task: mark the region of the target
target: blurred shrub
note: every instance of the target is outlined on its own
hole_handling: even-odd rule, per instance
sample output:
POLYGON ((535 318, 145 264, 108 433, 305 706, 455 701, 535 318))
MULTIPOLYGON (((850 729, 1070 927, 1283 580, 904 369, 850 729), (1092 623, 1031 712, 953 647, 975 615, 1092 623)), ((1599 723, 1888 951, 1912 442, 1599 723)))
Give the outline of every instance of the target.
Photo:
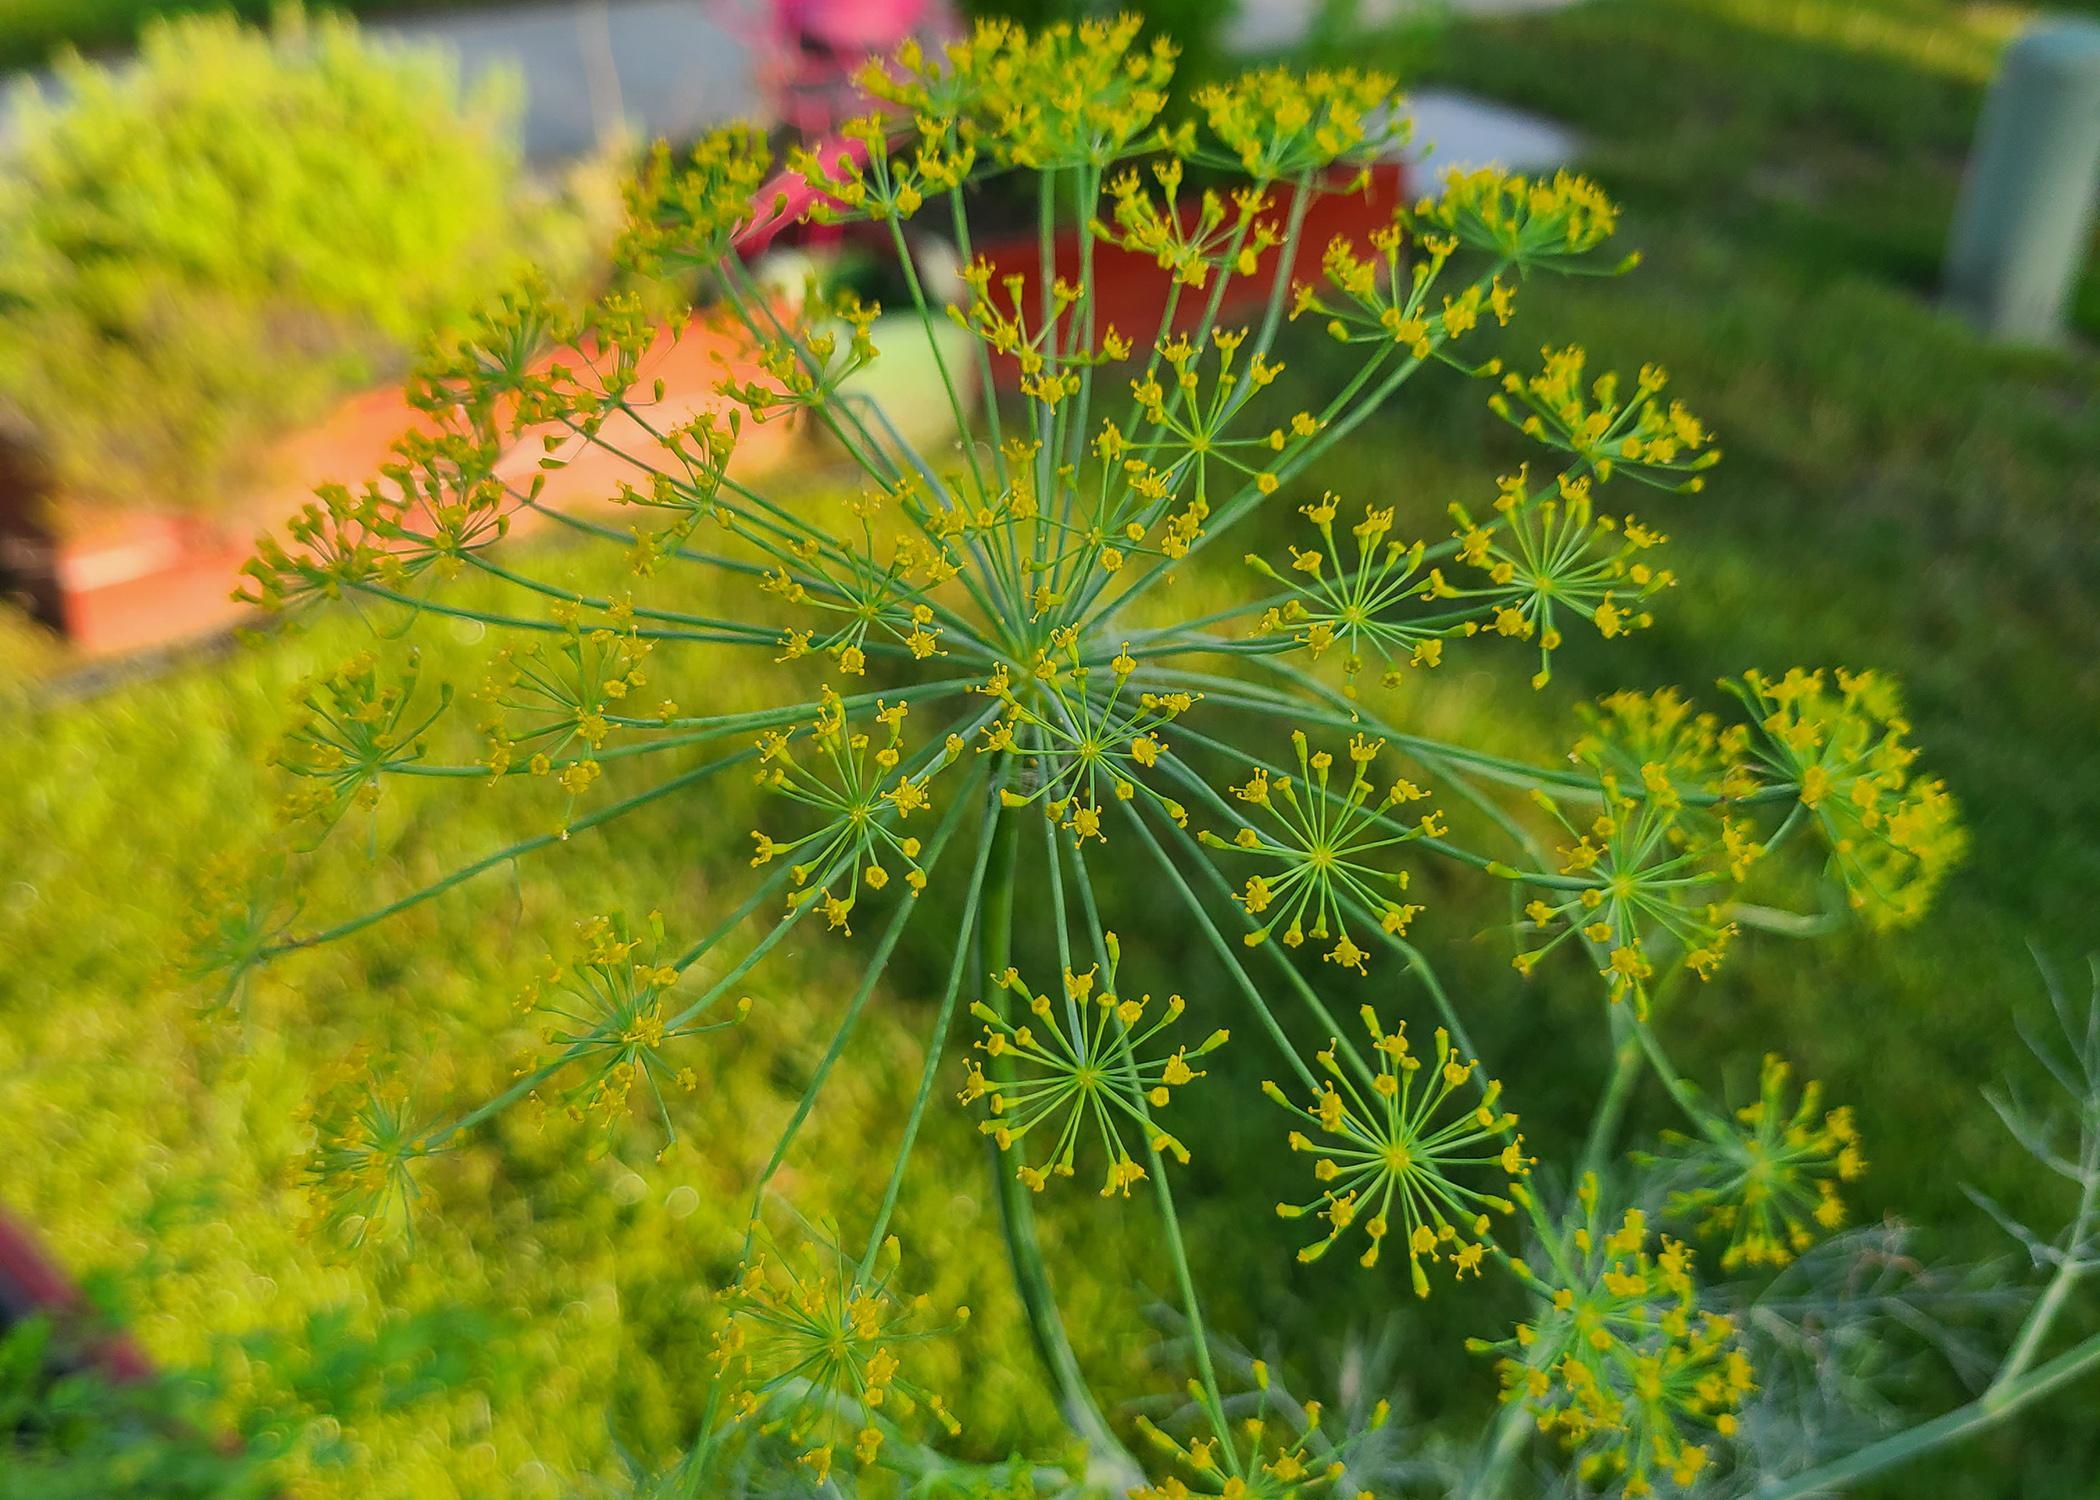
POLYGON ((33 1318, 0 1332, 0 1463, 5 1465, 4 1493, 46 1500, 97 1500, 116 1495, 150 1496, 165 1500, 259 1500, 271 1493, 267 1475, 274 1447, 225 1442, 197 1424, 209 1383, 187 1377, 163 1376, 136 1383, 114 1383, 92 1369, 65 1369, 65 1344, 47 1319, 33 1318))
POLYGON ((136 66, 63 61, 55 100, 25 88, 0 176, 0 400, 16 405, 42 434, 63 494, 198 506, 222 496, 254 442, 346 386, 386 374, 423 338, 483 298, 532 252, 536 212, 524 204, 506 90, 463 91, 454 65, 442 53, 379 45, 346 21, 284 10, 267 33, 222 17, 189 17, 148 27, 136 66))

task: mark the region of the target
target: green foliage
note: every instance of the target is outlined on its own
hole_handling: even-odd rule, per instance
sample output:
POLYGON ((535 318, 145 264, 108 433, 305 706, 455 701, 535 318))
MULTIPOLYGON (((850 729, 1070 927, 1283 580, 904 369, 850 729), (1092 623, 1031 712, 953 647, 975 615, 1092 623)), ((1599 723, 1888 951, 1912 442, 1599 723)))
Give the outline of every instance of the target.
MULTIPOLYGON (((361 622, 341 617, 221 660, 15 719, 0 740, 0 823, 42 832, 11 855, 0 895, 0 950, 33 958, 0 971, 0 1139, 11 1156, 4 1197, 75 1273, 116 1284, 116 1312, 169 1369, 218 1372, 197 1419, 218 1432, 281 1428, 296 1438, 271 1465, 278 1486, 312 1497, 568 1496, 570 1484, 669 1461, 697 1424, 713 1324, 693 1281, 728 1275, 748 1197, 740 1190, 819 1056, 806 1019, 837 1013, 851 977, 818 953, 752 988, 765 1005, 745 1024, 687 1050, 698 1087, 666 1090, 679 1147, 658 1161, 662 1137, 618 1142, 599 1116, 573 1121, 556 1098, 427 1162, 412 1256, 375 1235, 362 1251, 330 1233, 304 1167, 341 1100, 357 1098, 374 1056, 416 1058, 406 1099, 423 1111, 456 1094, 499 1089, 563 1021, 519 1010, 551 953, 573 950, 575 913, 611 907, 641 878, 675 911, 705 909, 745 861, 754 788, 618 846, 578 833, 558 864, 493 870, 421 919, 250 981, 239 1018, 198 1014, 198 990, 179 979, 191 889, 270 833, 279 782, 249 748, 283 733, 291 687, 376 644, 361 622)), ((974 1309, 970 1349, 937 1351, 939 1378, 982 1451, 995 1455, 1053 1419, 1026 1367, 1025 1334, 997 1292, 1004 1272, 988 1209, 954 1192, 981 1171, 983 1146, 970 1122, 944 1110, 920 1148, 945 1165, 905 1193, 898 1222, 942 1269, 913 1288, 974 1309)), ((389 794, 378 816, 353 812, 343 833, 373 853, 302 889, 314 910, 398 892, 515 835, 516 806, 477 782, 423 799, 389 794)), ((796 1178, 846 1194, 882 1170, 918 1061, 908 1030, 930 954, 906 946, 893 994, 869 1021, 869 1052, 817 1122, 796 1178)), ((1073 1287, 1075 1315, 1103 1328, 1088 1357, 1132 1384, 1144 1351, 1112 1333, 1133 1319, 1128 1246, 1110 1227, 1077 1225, 1065 1241, 1104 1269, 1099 1287, 1073 1287)), ((753 691, 719 660, 656 675, 662 690, 739 701, 753 691)), ((466 633, 437 632, 421 648, 433 676, 467 677, 485 654, 466 633)), ((619 552, 559 554, 581 583, 611 589, 627 575, 619 552)), ((433 739, 432 753, 475 753, 472 732, 433 739)))
POLYGON ((509 105, 500 89, 463 92, 452 64, 439 53, 373 46, 342 19, 307 19, 294 7, 266 34, 217 16, 151 25, 135 67, 62 62, 59 98, 23 97, 0 176, 0 398, 22 410, 48 445, 60 489, 72 495, 199 506, 221 501, 248 448, 334 391, 392 369, 433 330, 448 325, 517 271, 536 229, 521 196, 509 105))
POLYGON ((47 1500, 91 1500, 120 1493, 162 1500, 259 1500, 269 1494, 270 1450, 222 1444, 198 1425, 204 1391, 198 1383, 171 1376, 118 1385, 94 1370, 62 1370, 66 1351, 47 1318, 31 1318, 0 1332, 0 1461, 6 1464, 5 1493, 47 1500))

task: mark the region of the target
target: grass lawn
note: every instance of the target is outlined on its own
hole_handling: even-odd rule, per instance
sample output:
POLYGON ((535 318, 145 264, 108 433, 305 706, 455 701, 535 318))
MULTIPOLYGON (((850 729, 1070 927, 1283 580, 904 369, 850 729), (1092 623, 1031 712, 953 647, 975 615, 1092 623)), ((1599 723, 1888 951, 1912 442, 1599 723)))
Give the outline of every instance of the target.
MULTIPOLYGON (((1727 456, 1705 493, 1649 508, 1672 532, 1681 584, 1651 631, 1583 654, 1542 698, 1549 720, 1572 698, 1616 685, 1684 684, 1744 665, 1843 663, 1887 669, 1905 680, 1919 740, 1966 807, 1975 848, 1932 919, 1901 943, 1794 947, 1684 1024, 1712 1028, 1716 1042, 1747 1043, 1734 1015, 1747 1006, 1884 1097, 1880 1180, 1891 1200, 1938 1219, 1964 1207, 1947 1170, 1951 1152, 1988 1178, 2007 1163, 1973 1091, 2020 1053, 2001 1012, 2035 994, 2027 941, 2072 961, 2094 944, 2089 895, 2100 878, 2100 617, 2091 597, 2100 551, 2100 254, 2080 287, 2080 351, 2061 354, 1992 350, 1931 305, 1935 273, 1973 119, 2003 26, 1980 27, 1957 8, 1923 4, 1601 0, 1556 18, 1461 28, 1442 55, 1439 77, 1571 121, 1585 133, 1584 162, 1627 206, 1622 240, 1644 249, 1646 263, 1622 281, 1547 287, 1533 327, 1620 367, 1654 358, 1718 432, 1727 456)), ((1415 404, 1386 433, 1392 460, 1449 485, 1451 456, 1500 443, 1473 393, 1448 387, 1444 408, 1415 404)))
MULTIPOLYGON (((1617 686, 1702 685, 1742 666, 1850 664, 1900 675, 1926 756, 1965 804, 1973 853, 1923 927, 1893 939, 1758 940, 1664 1025, 1709 1085, 1748 1086, 1760 1052, 1777 1047, 1857 1106, 1874 1163, 1865 1213, 1896 1213, 1933 1227, 1932 1248, 1955 1259, 2019 1253, 1963 1195, 1971 1183, 2046 1230, 2063 1222, 2069 1192, 2011 1144, 1979 1092, 2007 1072, 2036 1076, 2008 1012, 2041 1004, 2030 942, 2080 983, 2100 874, 2100 415, 2100 244, 2077 293, 2078 350, 2060 354, 1989 349, 1932 306, 1935 277, 1977 109, 2015 12, 1908 0, 1596 0, 1561 15, 1458 26, 1430 76, 1570 122, 1584 135, 1582 162, 1627 208, 1622 238, 1647 257, 1624 281, 1541 287, 1519 358, 1542 340, 1582 342, 1606 366, 1658 360, 1728 453, 1705 494, 1646 507, 1670 533, 1681 583, 1649 633, 1585 649, 1538 698, 1449 686, 1455 718, 1545 748, 1572 700, 1617 686)), ((1448 495, 1478 495, 1494 464, 1523 457, 1469 391, 1444 387, 1444 400, 1408 403, 1327 477, 1342 492, 1365 471, 1395 474, 1425 528, 1448 495)), ((2090 1391, 2057 1402, 2049 1424, 1994 1438, 1940 1471, 1940 1494, 2084 1494, 2100 1464, 2100 1436, 2075 1413, 2090 1391)))

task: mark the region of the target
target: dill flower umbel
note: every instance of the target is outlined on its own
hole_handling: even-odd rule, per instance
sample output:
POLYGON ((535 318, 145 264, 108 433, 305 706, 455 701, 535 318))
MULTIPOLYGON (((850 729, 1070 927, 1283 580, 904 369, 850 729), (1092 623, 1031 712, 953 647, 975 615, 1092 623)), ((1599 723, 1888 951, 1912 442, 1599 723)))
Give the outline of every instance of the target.
POLYGON ((818 715, 804 730, 767 730, 759 741, 759 784, 825 815, 820 828, 785 842, 754 830, 754 867, 801 854, 790 867, 797 905, 817 901, 829 926, 847 932, 859 885, 879 891, 889 883, 891 862, 903 864, 905 883, 914 895, 924 888, 926 876, 918 861, 922 841, 900 831, 912 814, 930 807, 929 783, 961 753, 961 737, 951 734, 938 756, 915 770, 903 764, 903 727, 909 704, 877 700, 874 718, 884 740, 878 747, 873 733, 849 724, 845 702, 828 686, 821 690, 818 715), (831 886, 844 879, 845 895, 834 895, 831 886))
POLYGON ((1628 1209, 1613 1222, 1603 1214, 1596 1174, 1585 1174, 1566 1222, 1541 1228, 1540 1265, 1514 1260, 1511 1268, 1541 1299, 1542 1311, 1501 1342, 1472 1341, 1476 1352, 1497 1352, 1504 1401, 1522 1403, 1541 1428, 1578 1453, 1585 1477, 1635 1496, 1651 1493, 1659 1476, 1688 1489, 1714 1461, 1711 1439, 1736 1432, 1735 1411, 1754 1388, 1751 1366, 1739 1347, 1733 1319, 1701 1309, 1689 1248, 1665 1235, 1655 1240, 1640 1209, 1628 1209))
POLYGON ((1351 914, 1392 936, 1403 935, 1420 907, 1394 899, 1410 885, 1407 870, 1385 870, 1377 857, 1385 850, 1442 833, 1441 818, 1432 810, 1405 824, 1385 811, 1426 799, 1428 792, 1401 777, 1378 793, 1368 774, 1385 743, 1357 735, 1347 745, 1350 779, 1339 793, 1329 786, 1335 758, 1328 750, 1312 751, 1303 730, 1291 731, 1300 774, 1296 778, 1258 766, 1246 783, 1232 789, 1236 799, 1268 815, 1264 825, 1244 821, 1230 841, 1206 830, 1200 837, 1206 845, 1262 859, 1271 872, 1247 876, 1237 900, 1254 926, 1245 939, 1249 947, 1264 942, 1281 922, 1281 942, 1294 949, 1309 937, 1334 943, 1324 956, 1343 967, 1366 973, 1368 952, 1352 938, 1348 919, 1351 914))
POLYGON ((1335 1042, 1316 1056, 1325 1078, 1308 1105, 1298 1105, 1274 1082, 1264 1082, 1264 1093, 1316 1127, 1319 1140, 1295 1129, 1289 1138, 1292 1150, 1317 1155, 1314 1173, 1323 1191, 1308 1204, 1279 1203, 1278 1214, 1293 1219, 1315 1212, 1329 1224, 1327 1237, 1300 1249, 1300 1261, 1318 1260, 1351 1228, 1360 1226, 1369 1242, 1359 1261, 1366 1269, 1376 1264, 1387 1235, 1398 1234, 1418 1297, 1430 1291, 1424 1262, 1451 1261, 1454 1277, 1478 1273, 1490 1239, 1489 1210, 1506 1214, 1514 1209, 1509 1198, 1473 1185, 1484 1181, 1506 1189, 1527 1174, 1532 1160, 1523 1154, 1523 1137, 1513 1133, 1518 1117, 1500 1108, 1501 1084, 1491 1081, 1479 1088, 1478 1103, 1445 1116, 1444 1107, 1456 1092, 1471 1085, 1479 1063, 1458 1058, 1444 1029, 1435 1032, 1435 1056, 1429 1061, 1413 1053, 1402 1025, 1388 1033, 1368 1004, 1360 1010, 1377 1069, 1359 1083, 1360 1065, 1352 1054, 1345 1063, 1335 1042))
MULTIPOLYGON (((950 1435, 960 1430, 943 1399, 911 1379, 905 1363, 915 1345, 948 1332, 929 1323, 930 1299, 900 1294, 894 1285, 902 1254, 898 1238, 890 1235, 859 1264, 838 1247, 814 1235, 801 1252, 754 1253, 728 1297, 730 1320, 717 1342, 717 1360, 735 1390, 731 1405, 737 1419, 791 1443, 812 1484, 824 1486, 835 1464, 851 1459, 863 1467, 876 1463, 889 1429, 923 1409, 950 1435)), ((956 1324, 968 1320, 967 1307, 953 1314, 956 1324)))
POLYGON ((1854 909, 1877 926, 1902 926, 1923 916, 1939 886, 1966 851, 1953 800, 1939 781, 1916 776, 1912 768, 1917 756, 1895 683, 1877 673, 1839 670, 1833 675, 1795 668, 1775 680, 1755 671, 1723 684, 1747 706, 1759 731, 1757 756, 1774 775, 1797 786, 1800 803, 1812 813, 1830 851, 1830 862, 1854 909))
MULTIPOLYGON (((1313 1401, 1299 1407, 1288 1424, 1274 1394, 1266 1362, 1252 1362, 1255 1410, 1224 1431, 1183 1441, 1143 1416, 1138 1418, 1139 1429, 1177 1469, 1157 1484, 1142 1485, 1130 1492, 1130 1500, 1186 1500, 1204 1494, 1234 1500, 1310 1500, 1319 1496, 1369 1500, 1369 1490, 1338 1489, 1348 1474, 1349 1459, 1358 1442, 1384 1427, 1389 1417, 1388 1403, 1377 1401, 1362 1429, 1332 1440, 1323 1428, 1324 1407, 1313 1401)), ((1201 1386, 1192 1386, 1191 1395, 1204 1396, 1201 1386)))
POLYGON ((1708 1119, 1701 1134, 1664 1131, 1665 1150, 1648 1159, 1689 1176, 1693 1185, 1674 1190, 1665 1206, 1673 1218, 1695 1222, 1702 1233, 1726 1239, 1719 1263, 1727 1270, 1785 1265, 1845 1222, 1841 1186, 1863 1176, 1867 1165, 1850 1108, 1823 1111, 1821 1084, 1807 1081, 1790 1110, 1788 1102, 1791 1067, 1776 1055, 1768 1054, 1761 1065, 1759 1099, 1737 1110, 1732 1122, 1708 1119))
POLYGON ((1051 821, 1070 831, 1076 843, 1102 839, 1104 796, 1126 803, 1141 796, 1181 824, 1187 816, 1179 801, 1162 793, 1144 773, 1155 767, 1169 747, 1163 731, 1195 705, 1200 695, 1187 692, 1138 692, 1128 687, 1137 663, 1123 650, 1109 663, 1110 682, 1104 691, 1098 684, 1098 673, 1079 658, 1076 630, 1053 632, 1050 649, 1040 659, 1025 697, 1001 670, 982 690, 1000 704, 1004 713, 986 729, 982 749, 1003 754, 1021 763, 1030 791, 1002 790, 1002 801, 1008 808, 1039 804, 1051 821))
POLYGON ((1571 758, 1614 776, 1622 786, 1640 786, 1650 795, 1672 800, 1681 808, 1722 804, 1748 796, 1759 785, 1746 760, 1751 728, 1741 723, 1724 725, 1716 714, 1700 711, 1674 688, 1648 693, 1619 691, 1577 710, 1586 728, 1571 749, 1571 758))
POLYGON ((1022 1146, 1031 1132, 1049 1138, 1045 1153, 1034 1165, 1024 1161, 1015 1169, 1018 1179, 1039 1193, 1051 1177, 1071 1177, 1082 1137, 1098 1138, 1108 1162, 1101 1195, 1127 1194, 1147 1173, 1126 1145, 1125 1131, 1135 1129, 1155 1153, 1170 1153, 1185 1164, 1190 1156, 1181 1140, 1156 1126, 1149 1111, 1169 1105, 1173 1090, 1205 1075, 1189 1065, 1227 1042, 1230 1033, 1220 1028, 1194 1047, 1147 1053, 1147 1045, 1181 1018, 1186 1006, 1180 995, 1171 995, 1148 1021, 1152 997, 1119 994, 1116 981, 1121 947, 1114 933, 1105 933, 1106 967, 1063 973, 1061 1001, 1030 992, 1015 968, 995 977, 1032 1019, 1014 1023, 983 1001, 970 1007, 985 1029, 976 1046, 985 1058, 970 1061, 959 1100, 966 1105, 983 1100, 989 1113, 980 1126, 1004 1154, 1022 1146))
POLYGON ((1719 967, 1738 928, 1725 917, 1721 896, 1739 880, 1760 852, 1740 823, 1722 816, 1710 830, 1687 818, 1660 765, 1652 762, 1640 795, 1629 794, 1609 772, 1598 776, 1600 812, 1579 825, 1556 797, 1535 790, 1534 799, 1573 841, 1561 847, 1558 872, 1517 876, 1541 890, 1523 909, 1531 930, 1553 934, 1541 945, 1521 950, 1512 963, 1528 976, 1547 953, 1572 940, 1596 956, 1612 1002, 1629 1001, 1639 1016, 1648 1014, 1649 987, 1664 945, 1673 945, 1685 968, 1705 980, 1719 967))
POLYGON ((561 1094, 573 1117, 593 1115, 608 1121, 624 1118, 635 1083, 643 1083, 671 1140, 676 1138, 663 1091, 666 1085, 689 1092, 698 1087, 698 1075, 689 1063, 674 1063, 667 1049, 674 1043, 731 1026, 748 1014, 753 1001, 741 997, 729 1019, 706 1021, 697 1014, 671 1010, 667 997, 680 978, 680 968, 664 954, 665 926, 661 913, 651 912, 646 920, 646 937, 631 934, 623 915, 589 918, 577 924, 574 954, 565 962, 550 963, 549 973, 522 996, 521 1008, 545 1017, 545 1043, 582 1075, 561 1094))
MULTIPOLYGON (((1539 686, 1571 631, 1612 639, 1648 624, 1671 582, 1658 532, 1617 502, 1631 488, 1696 493, 1718 451, 1655 365, 1621 377, 1558 345, 1521 370, 1468 352, 1517 316, 1537 276, 1628 270, 1606 251, 1618 211, 1586 178, 1472 172, 1352 233, 1309 229, 1408 129, 1392 80, 1368 71, 1259 69, 1199 91, 1188 119, 1162 122, 1175 51, 1128 17, 1032 31, 995 21, 862 69, 869 109, 776 163, 766 131, 730 126, 649 157, 628 195, 620 287, 580 307, 530 281, 429 357, 410 385, 419 422, 370 484, 329 486, 248 564, 245 597, 280 610, 338 605, 374 616, 372 655, 301 688, 280 766, 320 833, 408 776, 505 806, 558 797, 557 825, 481 849, 439 874, 408 858, 375 862, 369 908, 310 923, 269 860, 241 890, 213 883, 183 972, 237 989, 256 968, 450 898, 476 876, 663 818, 679 832, 720 827, 744 773, 761 789, 749 864, 687 947, 598 918, 530 997, 546 1044, 506 1085, 427 1124, 384 1082, 334 1107, 315 1159, 348 1227, 404 1217, 420 1161, 517 1104, 551 1096, 625 1126, 644 1088, 666 1127, 717 1063, 690 1038, 721 1025, 755 969, 827 929, 858 974, 836 1016, 813 1006, 818 1060, 763 1159, 719 1360, 680 1473, 689 1494, 734 1493, 716 1463, 790 1470, 789 1488, 842 1489, 846 1461, 895 1470, 868 1492, 973 1493, 967 1472, 899 1425, 914 1410, 954 1424, 905 1367, 953 1323, 896 1290, 896 1236, 929 1102, 949 1077, 999 1150, 990 1195, 1056 1406, 1089 1451, 1071 1464, 1144 1498, 1325 1496, 1348 1471, 1312 1406, 1226 1396, 1174 1196, 1192 1147, 1158 1120, 1244 1015, 1274 1054, 1315 1187, 1281 1214, 1320 1220, 1308 1262, 1348 1237, 1366 1267, 1397 1236, 1416 1292, 1508 1253, 1494 1216, 1529 1210, 1544 1250, 1515 1269, 1535 1308, 1497 1350, 1510 1407, 1572 1443, 1593 1478, 1694 1480, 1750 1384, 1730 1323, 1701 1311, 1686 1247, 1601 1211, 1593 1178, 1564 1225, 1539 1214, 1522 1136, 1467 1037, 1469 1006, 1409 937, 1427 864, 1521 902, 1519 970, 1575 948, 1564 978, 1622 1005, 1550 1007, 1609 1029, 1608 1105, 1668 1065, 1650 995, 1670 973, 1711 973, 1739 924, 1808 931, 1820 920, 1737 897, 1812 827, 1857 907, 1883 926, 1918 915, 1961 848, 1950 800, 1920 775, 1893 689, 1869 673, 1743 678, 1751 723, 1726 725, 1669 691, 1615 695, 1588 713, 1573 755, 1538 764, 1449 738, 1379 696, 1451 656, 1519 642, 1539 686), (1089 1390, 1035 1236, 1032 1194, 1098 1154, 1103 1196, 1156 1224, 1197 1381, 1154 1470, 1129 1451, 1089 1390), (919 1033, 919 1082, 895 1124, 866 1250, 758 1247, 758 1227, 878 1003, 919 1033), (1538 452, 1487 496, 1450 505, 1448 536, 1413 536, 1381 475, 1314 490, 1314 472, 1418 378, 1466 382, 1538 452), (891 307, 821 284, 789 297, 753 258, 794 224, 836 225, 899 271, 891 307), (1429 1047, 1362 1009, 1363 1035, 1334 1023, 1322 978, 1367 975, 1373 950, 1407 967, 1436 1013, 1429 1047), (490 639, 464 726, 429 668, 390 664, 386 643, 433 616, 490 639), (1214 961, 1219 982, 1157 1001, 1122 988, 1119 941, 1139 924, 1214 961), (816 437, 855 477, 830 489, 778 486, 747 445, 783 433, 816 437), (1000 177, 1036 206, 1027 263, 970 217, 1000 177), (707 339, 725 368, 699 392, 651 374, 679 338, 707 339), (899 951, 946 957, 935 1004, 896 1004, 899 951), (886 349, 927 377, 904 414, 875 393, 886 349), (573 548, 512 546, 513 521, 560 531, 573 548), (540 576, 570 562, 630 579, 616 587, 540 576), (954 278, 919 274, 931 238, 953 251, 954 278), (1134 262, 1156 297, 1104 296, 1134 262), (698 288, 709 304, 663 323, 655 309, 698 288), (1236 528, 1245 569, 1204 557, 1236 528), (601 475, 606 513, 566 494, 601 475), (1308 522, 1272 552, 1268 520, 1308 522), (1331 1038, 1307 1060, 1292 1035, 1331 1038)), ((1705 1121, 1687 1081, 1684 1210, 1733 1238, 1722 1263, 1763 1264, 1828 1215, 1858 1152, 1844 1113, 1785 1104, 1773 1075, 1758 1108, 1731 1123, 1705 1121)), ((1611 1161, 1619 1115, 1605 1107, 1581 1160, 1611 1161)), ((1484 1446, 1488 1471, 1521 1452, 1510 1426, 1484 1446)))
POLYGON ((348 1089, 317 1117, 318 1140, 307 1161, 305 1174, 321 1224, 354 1246, 374 1236, 413 1233, 412 1209, 422 1190, 413 1175, 417 1164, 437 1151, 428 1123, 411 1107, 405 1090, 395 1085, 365 1081, 348 1089))
POLYGON ((449 685, 441 685, 432 704, 416 698, 419 657, 412 653, 399 681, 386 681, 373 654, 364 653, 300 686, 298 715, 285 734, 276 763, 301 783, 283 799, 279 809, 288 819, 313 818, 323 835, 353 807, 367 811, 377 804, 385 777, 411 768, 424 754, 423 736, 444 714, 452 698, 449 685))
POLYGON ((1425 545, 1388 539, 1394 522, 1395 508, 1366 506, 1363 519, 1351 528, 1354 557, 1348 560, 1332 529, 1339 501, 1330 491, 1319 502, 1299 507, 1318 530, 1324 546, 1319 551, 1291 547, 1292 565, 1281 573, 1257 554, 1248 554, 1245 562, 1293 596, 1264 612, 1254 629, 1263 636, 1286 632, 1316 660, 1332 646, 1341 645, 1345 694, 1357 696, 1357 678, 1373 654, 1383 666, 1382 685, 1397 686, 1405 667, 1433 668, 1441 661, 1446 638, 1473 635, 1480 627, 1482 610, 1466 607, 1415 614, 1410 606, 1453 596, 1438 569, 1423 570, 1425 545))

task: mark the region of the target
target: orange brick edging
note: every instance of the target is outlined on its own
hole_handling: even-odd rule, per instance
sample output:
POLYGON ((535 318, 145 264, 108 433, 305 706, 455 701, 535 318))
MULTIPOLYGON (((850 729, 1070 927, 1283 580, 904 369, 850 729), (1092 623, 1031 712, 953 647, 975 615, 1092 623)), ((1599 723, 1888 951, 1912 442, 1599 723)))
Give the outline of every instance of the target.
MULTIPOLYGON (((69 644, 83 656, 105 657, 183 643, 230 629, 252 617, 252 609, 233 600, 256 531, 280 527, 324 482, 361 480, 378 472, 399 436, 427 422, 394 386, 352 396, 322 421, 274 444, 251 498, 219 517, 192 517, 144 509, 109 512, 56 545, 60 625, 69 644)), ((641 386, 663 380, 664 398, 654 408, 659 423, 681 423, 704 411, 727 411, 733 403, 716 391, 725 374, 741 380, 765 378, 748 356, 748 343, 697 317, 674 337, 660 337, 641 363, 641 386)), ((571 461, 547 474, 541 502, 564 508, 608 500, 634 473, 611 454, 573 439, 554 453, 571 461)), ((792 456, 799 435, 786 420, 757 424, 745 414, 734 463, 741 474, 754 476, 778 469, 792 456)), ((547 451, 538 433, 527 433, 499 459, 496 474, 521 489, 530 483, 547 451)), ((528 511, 513 517, 514 536, 536 519, 528 511)))

